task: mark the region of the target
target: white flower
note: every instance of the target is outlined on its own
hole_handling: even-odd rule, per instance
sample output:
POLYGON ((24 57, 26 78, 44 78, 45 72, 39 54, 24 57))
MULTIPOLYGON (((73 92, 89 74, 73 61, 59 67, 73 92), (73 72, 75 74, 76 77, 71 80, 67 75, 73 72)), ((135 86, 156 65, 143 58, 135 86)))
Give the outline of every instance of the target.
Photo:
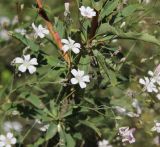
POLYGON ((7 30, 4 29, 0 31, 0 37, 1 39, 6 41, 10 40, 10 37, 7 30))
POLYGON ((31 59, 30 55, 24 55, 24 58, 16 57, 13 61, 13 63, 20 64, 18 68, 18 70, 22 72, 26 72, 27 68, 28 69, 30 74, 34 74, 32 73, 36 72, 36 67, 33 65, 38 65, 37 60, 38 59, 34 58, 31 59))
POLYGON ((122 142, 129 142, 130 144, 135 142, 135 137, 134 139, 133 133, 135 130, 135 128, 129 129, 129 127, 122 127, 120 128, 119 129, 119 134, 122 138, 122 142))
POLYGON ((80 10, 82 16, 89 18, 93 18, 91 17, 96 16, 96 13, 92 8, 88 7, 80 6, 82 7, 78 9, 80 10))
POLYGON ((98 141, 98 147, 112 147, 112 145, 110 145, 108 140, 103 139, 102 141, 98 141))
POLYGON ((81 88, 85 88, 86 87, 86 83, 84 82, 90 82, 89 77, 89 75, 84 75, 84 71, 82 71, 78 69, 79 70, 73 69, 72 68, 71 72, 74 77, 74 78, 71 79, 71 83, 73 84, 77 84, 78 83, 79 84, 81 88))
POLYGON ((6 26, 8 26, 10 23, 10 19, 8 17, 4 16, 0 17, 0 25, 1 27, 6 26))
POLYGON ((71 50, 76 54, 78 54, 80 51, 81 45, 79 43, 75 43, 74 39, 73 41, 69 36, 67 41, 67 39, 63 39, 61 40, 64 45, 63 44, 62 50, 65 52, 69 51, 67 50, 71 50))
POLYGON ((147 77, 143 78, 145 79, 140 79, 139 82, 140 84, 144 85, 144 90, 147 90, 149 92, 153 92, 157 93, 158 91, 153 81, 152 81, 147 77))
POLYGON ((14 138, 12 133, 8 132, 6 136, 4 135, 0 135, 0 147, 10 147, 15 144, 16 144, 17 141, 16 138, 14 138))
POLYGON ((19 122, 15 121, 11 122, 12 121, 6 121, 5 123, 4 121, 4 126, 3 127, 6 132, 10 132, 10 131, 14 130, 18 132, 21 132, 22 130, 22 124, 19 122))
POLYGON ((49 126, 49 124, 48 124, 46 125, 45 125, 41 127, 40 126, 40 131, 45 132, 48 130, 49 126))
POLYGON ((48 29, 45 28, 40 24, 37 28, 33 22, 32 25, 32 26, 35 32, 34 38, 35 37, 36 39, 39 35, 40 38, 44 38, 45 36, 45 35, 49 34, 49 33, 48 29))
POLYGON ((16 29, 15 30, 16 33, 20 33, 22 35, 26 35, 26 31, 27 30, 18 28, 16 29))
POLYGON ((160 133, 160 122, 156 122, 155 120, 155 124, 154 127, 150 130, 155 131, 157 131, 157 133, 160 133))

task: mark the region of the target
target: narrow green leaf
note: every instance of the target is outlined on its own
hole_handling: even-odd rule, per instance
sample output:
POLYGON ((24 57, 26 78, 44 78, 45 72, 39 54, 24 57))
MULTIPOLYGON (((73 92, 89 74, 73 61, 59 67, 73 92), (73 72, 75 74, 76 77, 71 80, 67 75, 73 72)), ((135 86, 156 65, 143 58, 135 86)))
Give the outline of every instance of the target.
POLYGON ((150 34, 144 32, 140 33, 134 32, 129 32, 125 33, 120 30, 119 30, 112 26, 107 23, 103 23, 98 30, 96 34, 97 36, 100 35, 110 33, 112 33, 112 35, 116 35, 119 39, 125 39, 138 40, 147 42, 155 44, 159 46, 160 46, 160 40, 159 40, 154 36, 150 34))
POLYGON ((31 94, 27 92, 22 92, 24 93, 21 93, 19 97, 24 99, 29 102, 36 107, 40 109, 42 109, 43 105, 43 103, 41 101, 38 97, 39 96, 33 95, 35 94, 31 94))
POLYGON ((114 8, 115 10, 118 5, 119 1, 120 0, 111 0, 113 1, 108 1, 101 11, 99 17, 100 15, 99 19, 100 18, 99 22, 101 20, 106 16, 110 15, 114 10, 114 8))

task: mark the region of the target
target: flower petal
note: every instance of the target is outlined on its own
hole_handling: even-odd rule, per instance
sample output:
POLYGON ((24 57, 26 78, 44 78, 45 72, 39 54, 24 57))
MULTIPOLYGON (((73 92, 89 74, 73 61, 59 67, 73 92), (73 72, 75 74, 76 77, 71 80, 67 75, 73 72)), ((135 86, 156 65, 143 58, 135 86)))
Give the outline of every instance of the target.
POLYGON ((16 138, 13 138, 9 141, 11 141, 11 144, 16 144, 17 141, 16 138))
POLYGON ((77 85, 78 81, 76 78, 72 78, 71 81, 71 83, 75 85, 76 83, 77 85))
POLYGON ((78 69, 78 76, 82 77, 84 75, 84 71, 78 69))
POLYGON ((0 147, 4 147, 5 145, 5 143, 1 141, 0 142, 0 147))
POLYGON ((86 75, 82 77, 82 80, 86 82, 90 82, 89 76, 87 75, 86 75))
POLYGON ((72 69, 71 71, 72 75, 76 77, 78 74, 78 73, 76 69, 72 69))
POLYGON ((4 135, 0 135, 0 141, 4 141, 6 138, 4 135))
POLYGON ((76 47, 72 48, 72 51, 76 54, 78 54, 80 52, 79 48, 74 48, 76 47))
POLYGON ((13 134, 9 132, 7 134, 7 138, 10 139, 13 137, 13 134))
POLYGON ((22 58, 18 57, 17 56, 14 60, 14 63, 19 64, 19 63, 23 63, 24 61, 22 58))
POLYGON ((32 26, 35 31, 37 30, 37 28, 33 22, 32 25, 32 26))
POLYGON ((61 42, 68 45, 69 43, 70 42, 66 39, 62 39, 61 42))
POLYGON ((74 46, 74 47, 78 48, 81 48, 81 45, 79 43, 75 43, 74 46))
POLYGON ((63 45, 62 49, 65 53, 66 52, 70 49, 68 45, 63 45))
POLYGON ((32 73, 36 72, 36 67, 35 67, 31 65, 28 67, 28 69, 30 74, 34 74, 32 73))
POLYGON ((38 65, 37 60, 36 58, 32 58, 29 62, 29 64, 34 65, 38 65))
POLYGON ((79 84, 82 89, 85 88, 86 88, 86 83, 81 81, 80 83, 79 81, 79 84))
POLYGON ((21 64, 18 68, 19 71, 24 72, 27 70, 26 66, 23 64, 21 64))
POLYGON ((30 57, 29 53, 28 55, 24 55, 24 57, 25 61, 29 62, 30 58, 30 57))
POLYGON ((144 79, 139 79, 139 83, 145 85, 146 81, 145 83, 144 79))

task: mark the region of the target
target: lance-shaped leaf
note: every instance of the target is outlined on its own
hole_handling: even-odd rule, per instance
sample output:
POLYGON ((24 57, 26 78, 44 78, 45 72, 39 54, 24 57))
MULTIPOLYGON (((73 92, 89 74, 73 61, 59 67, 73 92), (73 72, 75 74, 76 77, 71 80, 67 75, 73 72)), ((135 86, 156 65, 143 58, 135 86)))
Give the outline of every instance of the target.
MULTIPOLYGON (((103 25, 102 23, 96 34, 97 36, 105 34, 111 34, 117 36, 115 37, 121 39, 125 39, 138 40, 143 41, 155 44, 159 46, 160 46, 160 40, 159 40, 154 36, 150 34, 144 32, 140 33, 136 32, 130 32, 132 31, 125 33, 121 31, 122 30, 116 28, 112 26, 107 23, 103 23, 103 25)), ((104 39, 103 41, 105 41, 104 39)))

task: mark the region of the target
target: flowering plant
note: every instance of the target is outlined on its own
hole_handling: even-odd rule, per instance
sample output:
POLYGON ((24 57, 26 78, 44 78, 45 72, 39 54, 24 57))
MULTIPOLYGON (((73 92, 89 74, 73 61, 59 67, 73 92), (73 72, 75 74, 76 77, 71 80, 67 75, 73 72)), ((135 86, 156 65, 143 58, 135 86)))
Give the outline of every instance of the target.
MULTIPOLYGON (((155 138, 160 132, 160 124, 157 116, 160 106, 160 67, 159 60, 154 62, 154 59, 158 59, 159 55, 154 56, 155 52, 151 52, 152 57, 147 57, 141 54, 147 44, 157 50, 160 46, 159 33, 150 31, 152 29, 143 27, 149 25, 147 22, 148 16, 155 15, 153 11, 148 15, 148 4, 152 4, 150 0, 145 1, 111 0, 75 0, 77 1, 65 0, 62 4, 63 7, 56 11, 50 4, 55 4, 55 2, 51 2, 39 0, 24 2, 17 2, 17 15, 11 20, 6 17, 0 17, 0 45, 2 45, 2 50, 7 48, 11 51, 10 56, 3 59, 9 61, 7 70, 9 74, 7 80, 1 80, 0 89, 0 101, 1 105, 0 114, 1 118, 0 143, 0 147, 21 146, 36 147, 40 146, 47 147, 53 146, 58 147, 101 147, 124 146, 130 144, 137 147, 142 144, 145 146, 156 144, 160 144, 159 140, 154 142, 149 138, 155 138), (149 69, 142 68, 144 63, 151 64, 155 64, 155 69, 149 70, 148 76, 140 75, 149 69), (146 138, 150 141, 146 143, 146 138)), ((153 8, 157 8, 158 1, 156 6, 153 2, 153 8)), ((155 25, 160 24, 157 21, 155 25)))

